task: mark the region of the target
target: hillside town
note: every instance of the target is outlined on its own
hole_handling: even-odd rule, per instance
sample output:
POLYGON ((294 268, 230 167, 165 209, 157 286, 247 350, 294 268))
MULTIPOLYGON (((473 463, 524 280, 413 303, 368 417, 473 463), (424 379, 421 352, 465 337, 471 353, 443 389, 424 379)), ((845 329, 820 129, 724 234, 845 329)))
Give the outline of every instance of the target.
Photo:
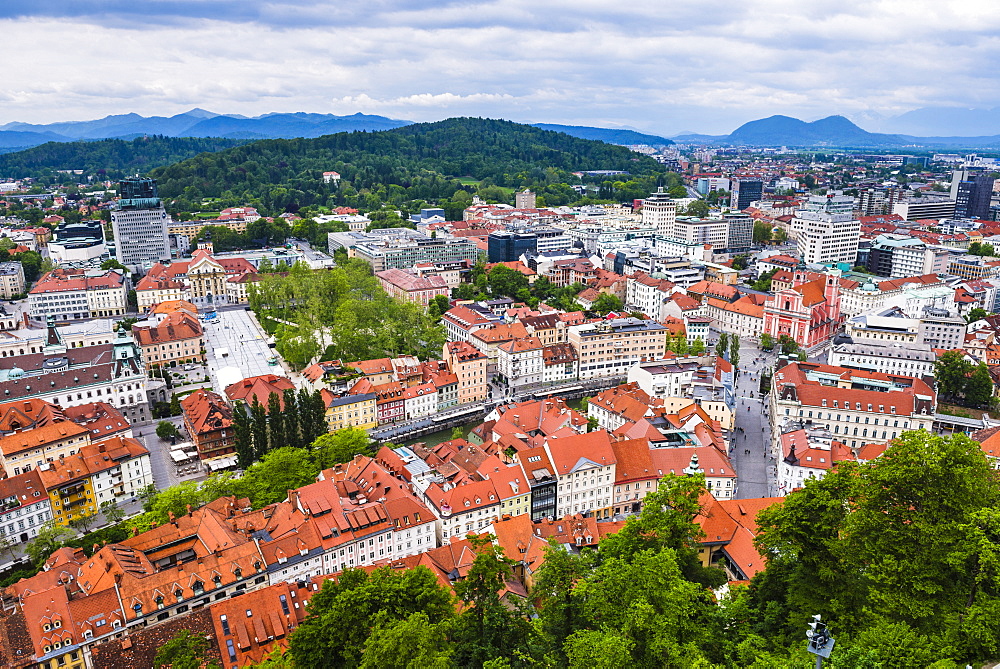
MULTIPOLYGON (((500 597, 512 611, 528 607, 551 544, 578 555, 628 526, 664 479, 697 477, 703 487, 696 516, 698 565, 723 572, 717 596, 761 573, 767 560, 756 542, 758 514, 845 464, 874 462, 907 432, 971 436, 993 463, 1000 462, 1000 184, 996 159, 958 154, 903 155, 634 146, 680 175, 681 186, 659 187, 627 202, 551 206, 528 188, 512 190, 510 203, 474 195, 459 217, 427 206, 387 228, 352 206, 263 217, 250 202, 176 220, 153 178, 139 177, 48 190, 27 177, 0 184, 0 391, 0 576, 10 577, 0 596, 0 665, 11 667, 105 668, 152 665, 157 649, 185 629, 210 640, 208 657, 226 668, 252 666, 285 649, 323 583, 352 570, 427 568, 449 590, 465 579, 486 541, 513 562, 500 597), (366 294, 427 326, 405 350, 377 330, 359 332, 386 355, 355 360, 338 348, 336 323, 321 321, 324 305, 293 290, 336 272, 372 275, 366 294), (321 452, 338 438, 362 445, 267 499, 229 493, 285 447, 321 452), (205 490, 218 483, 223 494, 173 508, 156 520, 148 513, 173 490, 205 490), (224 251, 215 246, 231 232, 264 242, 224 251), (317 240, 297 235, 306 221, 335 227, 317 240)), ((326 187, 346 187, 335 170, 314 175, 326 187)))

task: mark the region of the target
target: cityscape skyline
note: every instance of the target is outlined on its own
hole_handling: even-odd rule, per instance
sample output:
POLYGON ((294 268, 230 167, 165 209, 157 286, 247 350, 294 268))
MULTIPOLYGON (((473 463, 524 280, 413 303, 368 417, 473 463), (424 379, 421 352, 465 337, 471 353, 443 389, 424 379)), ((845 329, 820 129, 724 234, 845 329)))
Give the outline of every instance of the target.
POLYGON ((7 73, 7 89, 0 93, 0 122, 45 123, 131 112, 166 116, 198 107, 253 116, 273 112, 371 113, 420 122, 456 116, 500 117, 521 122, 543 122, 629 128, 668 136, 684 131, 723 134, 750 120, 780 113, 809 121, 840 113, 871 131, 881 131, 887 119, 923 107, 995 107, 1000 105, 1000 90, 986 69, 971 66, 995 59, 997 48, 991 38, 1000 25, 1000 12, 985 3, 970 3, 958 8, 928 2, 868 4, 858 2, 818 3, 806 8, 775 0, 665 8, 652 2, 611 9, 594 2, 537 6, 516 0, 471 3, 380 3, 144 2, 141 16, 131 15, 137 5, 114 1, 85 9, 65 2, 10 2, 0 9, 0 33, 7 62, 20 64, 7 73))

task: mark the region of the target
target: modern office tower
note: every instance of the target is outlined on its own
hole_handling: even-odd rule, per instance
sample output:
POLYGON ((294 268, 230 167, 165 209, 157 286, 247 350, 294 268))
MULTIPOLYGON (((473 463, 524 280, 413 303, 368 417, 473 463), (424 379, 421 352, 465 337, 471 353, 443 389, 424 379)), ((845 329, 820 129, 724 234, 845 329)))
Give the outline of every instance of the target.
POLYGON ((533 233, 522 233, 506 231, 497 231, 489 234, 487 239, 488 259, 491 263, 516 261, 525 253, 535 253, 538 249, 538 236, 533 233))
POLYGON ((860 234, 860 221, 853 217, 853 197, 831 193, 826 195, 810 196, 804 208, 797 211, 793 224, 793 228, 796 234, 799 255, 802 262, 827 264, 846 263, 853 265, 856 261, 860 234))
POLYGON ((759 179, 748 179, 734 178, 731 182, 732 186, 730 202, 730 208, 741 211, 749 207, 752 202, 762 199, 763 193, 763 182, 759 179))
POLYGON ((168 217, 158 195, 155 181, 148 178, 131 177, 120 181, 119 198, 112 211, 112 221, 116 254, 118 261, 135 271, 144 272, 158 262, 170 259, 167 230, 168 217))
POLYGON ((749 215, 741 213, 727 213, 722 216, 728 222, 728 247, 730 251, 749 249, 753 243, 752 235, 754 221, 749 215))
POLYGON ((994 178, 983 175, 975 175, 959 182, 955 199, 956 204, 955 211, 956 217, 969 218, 988 220, 993 189, 994 178))
POLYGON ((657 191, 642 201, 642 222, 644 227, 655 229, 658 237, 674 237, 674 225, 676 220, 677 210, 675 201, 660 187, 657 191))

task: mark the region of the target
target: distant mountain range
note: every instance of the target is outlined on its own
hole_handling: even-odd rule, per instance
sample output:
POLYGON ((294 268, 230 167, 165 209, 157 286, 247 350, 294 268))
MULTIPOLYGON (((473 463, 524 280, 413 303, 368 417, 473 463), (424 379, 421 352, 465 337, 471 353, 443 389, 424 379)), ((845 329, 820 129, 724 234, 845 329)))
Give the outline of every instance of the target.
POLYGON ((643 133, 627 129, 611 129, 581 126, 572 126, 553 124, 537 123, 531 125, 542 129, 565 133, 578 138, 596 140, 611 144, 626 145, 638 145, 643 144, 653 146, 666 146, 673 145, 673 141, 667 138, 643 133))
MULTIPOLYGON (((873 121, 878 127, 911 128, 914 134, 869 132, 842 116, 831 116, 811 122, 778 115, 745 123, 727 136, 685 133, 669 138, 630 130, 544 123, 532 124, 537 128, 565 133, 574 137, 621 145, 642 144, 665 147, 674 143, 750 146, 831 147, 855 148, 1000 149, 1000 108, 989 110, 950 108, 923 108, 892 118, 873 121), (972 136, 923 136, 919 130, 954 128, 984 131, 972 136)), ((197 108, 177 115, 145 117, 135 113, 108 116, 102 119, 41 124, 14 122, 0 126, 0 154, 54 142, 90 141, 104 139, 131 139, 147 136, 238 139, 313 138, 341 132, 386 130, 412 125, 410 121, 359 113, 346 116, 312 113, 273 113, 251 118, 239 115, 219 114, 197 108)))
POLYGON ((237 115, 221 115, 199 109, 195 109, 169 117, 156 116, 146 117, 133 113, 110 116, 97 120, 54 123, 41 125, 15 122, 0 126, 0 148, 27 148, 51 141, 64 142, 115 138, 124 139, 155 135, 175 137, 247 139, 288 138, 312 138, 334 133, 359 130, 370 131, 391 129, 411 124, 410 121, 390 119, 382 116, 360 114, 338 116, 330 114, 278 113, 249 118, 237 115))
POLYGON ((788 116, 776 115, 746 123, 728 135, 681 134, 672 138, 676 143, 697 144, 717 144, 739 146, 841 147, 846 148, 925 148, 929 149, 952 148, 1000 148, 1000 135, 964 137, 931 136, 925 137, 900 134, 871 133, 861 128, 843 116, 835 115, 808 123, 788 116))
MULTIPOLYGON (((274 113, 252 118, 239 115, 219 114, 197 108, 169 117, 159 116, 145 117, 135 113, 108 116, 102 119, 41 124, 14 122, 0 126, 0 152, 28 148, 48 142, 65 142, 107 139, 131 139, 145 136, 244 139, 311 138, 340 132, 385 130, 411 125, 411 121, 358 113, 347 116, 311 113, 274 113)), ((562 132, 578 138, 598 140, 613 144, 647 144, 664 147, 673 143, 670 139, 629 130, 546 124, 534 124, 540 128, 562 132)))
POLYGON ((951 107, 926 107, 907 112, 894 117, 873 120, 865 125, 881 132, 898 133, 916 136, 939 136, 943 135, 986 136, 1000 135, 1000 107, 988 109, 951 107))

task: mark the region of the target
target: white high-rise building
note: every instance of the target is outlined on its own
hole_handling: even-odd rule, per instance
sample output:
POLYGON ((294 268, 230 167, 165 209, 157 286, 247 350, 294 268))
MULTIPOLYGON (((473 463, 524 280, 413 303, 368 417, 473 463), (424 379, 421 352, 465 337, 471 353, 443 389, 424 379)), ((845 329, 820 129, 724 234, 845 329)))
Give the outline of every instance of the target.
POLYGON ((804 209, 799 209, 793 222, 793 230, 795 231, 800 259, 805 263, 847 263, 852 265, 856 262, 860 232, 860 221, 853 217, 853 197, 831 193, 826 195, 810 196, 804 209))
POLYGON ((160 261, 170 259, 167 229, 169 218, 158 196, 155 180, 135 177, 121 180, 119 190, 119 199, 111 213, 117 261, 136 271, 144 272, 160 261))
POLYGON ((657 236, 675 238, 674 228, 677 212, 676 202, 660 187, 657 192, 652 194, 647 198, 643 200, 642 211, 642 221, 643 227, 655 229, 657 236))

